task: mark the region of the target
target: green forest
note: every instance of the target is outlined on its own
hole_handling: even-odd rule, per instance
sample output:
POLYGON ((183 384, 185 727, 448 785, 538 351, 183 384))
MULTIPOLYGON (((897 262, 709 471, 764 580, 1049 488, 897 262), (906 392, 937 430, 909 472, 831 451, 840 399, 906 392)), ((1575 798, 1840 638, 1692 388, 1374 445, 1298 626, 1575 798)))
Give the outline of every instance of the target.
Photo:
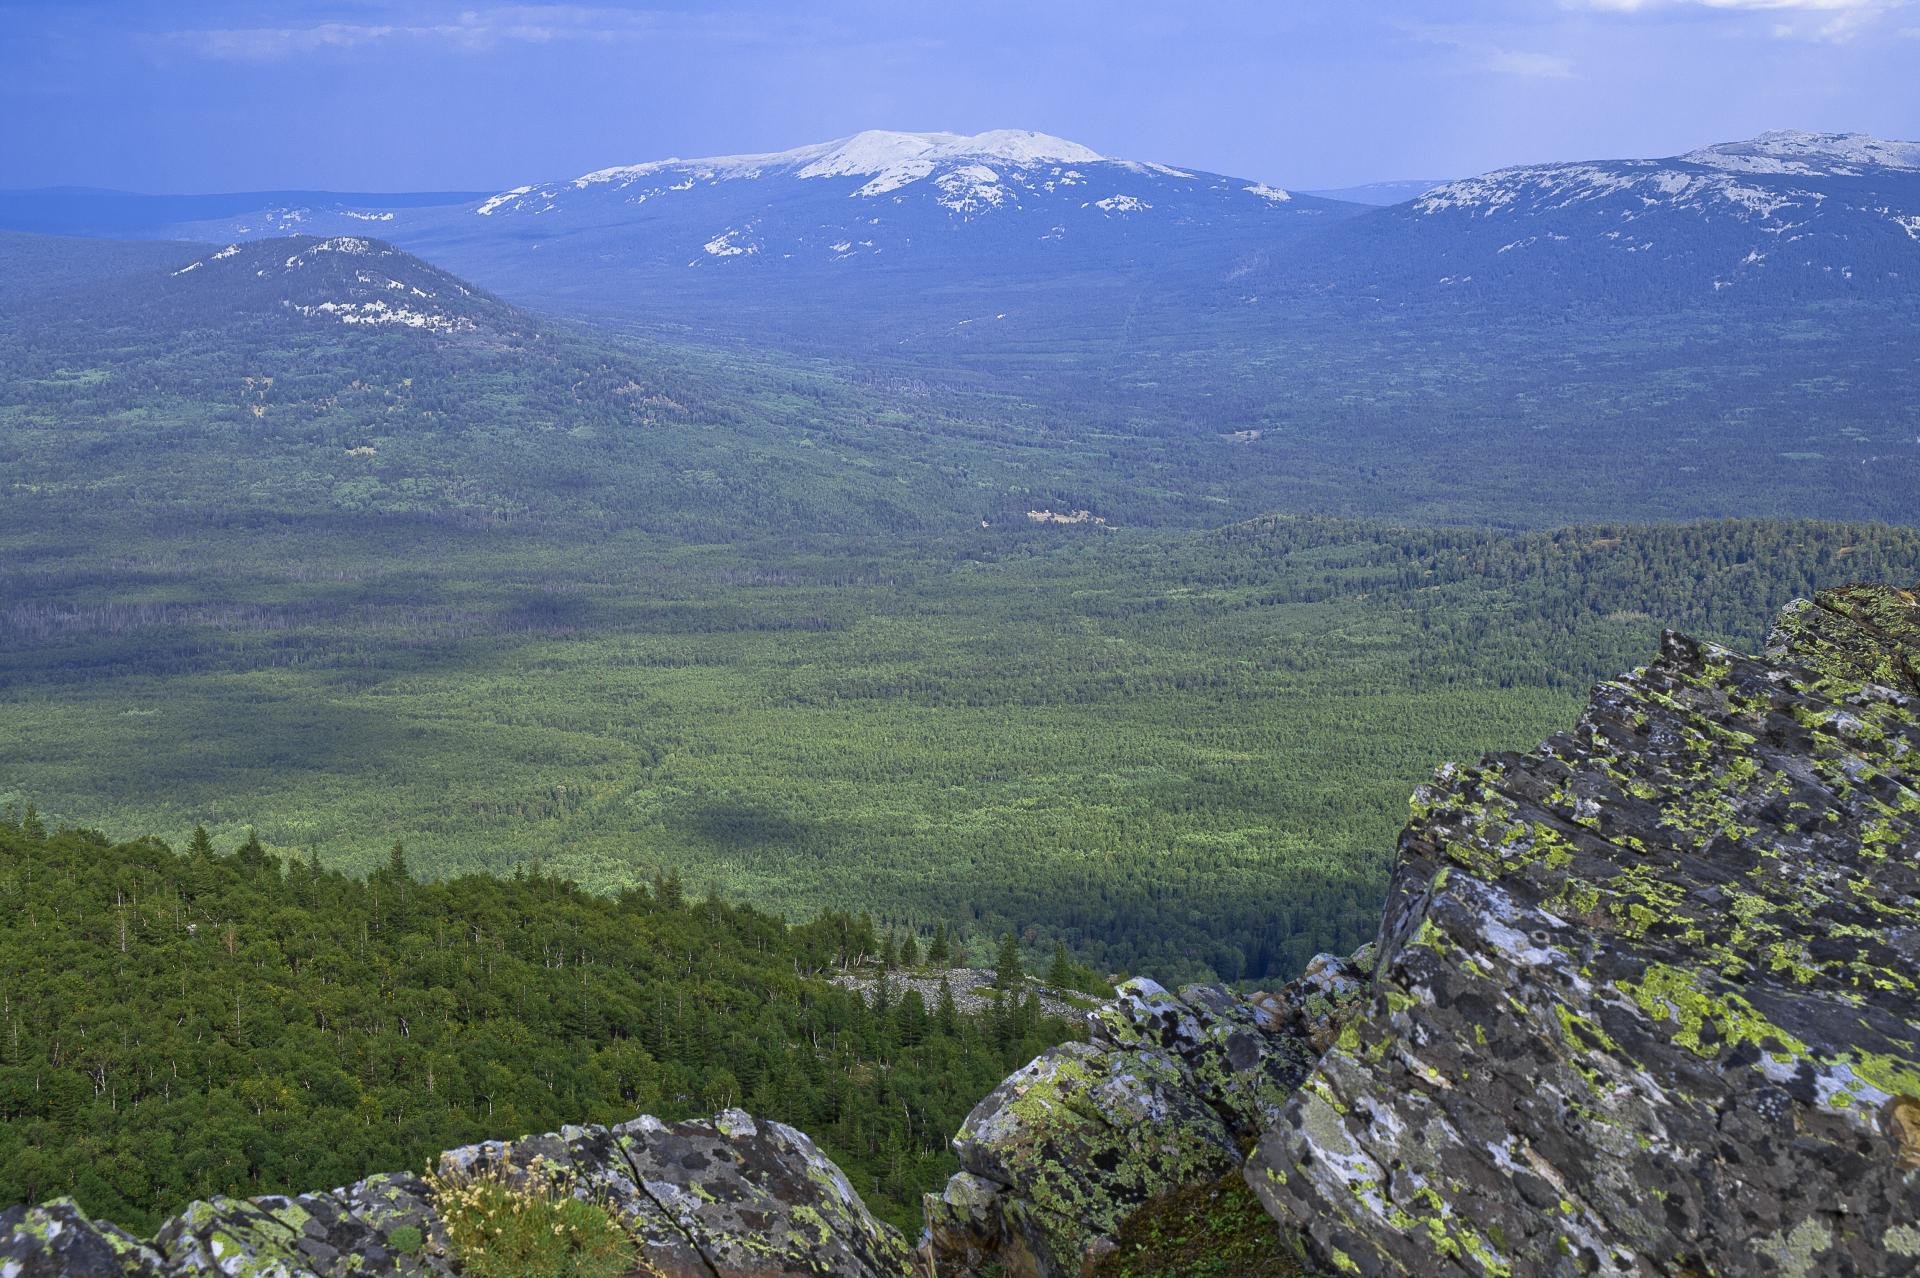
POLYGON ((677 879, 603 896, 540 872, 418 881, 398 846, 364 879, 298 859, 284 864, 253 840, 221 853, 202 832, 179 853, 152 839, 118 844, 87 830, 48 831, 37 813, 10 810, 0 822, 0 1202, 38 1201, 63 1193, 141 1233, 192 1199, 341 1185, 377 1171, 419 1166, 455 1144, 577 1123, 623 1121, 645 1111, 676 1119, 736 1106, 802 1127, 847 1171, 871 1208, 910 1231, 918 1227, 918 1195, 958 1168, 945 1144, 971 1105, 1011 1070, 1070 1031, 1011 983, 1004 999, 971 1017, 910 990, 865 1002, 822 976, 894 951, 869 920, 834 913, 797 928, 746 907, 686 898, 677 879))

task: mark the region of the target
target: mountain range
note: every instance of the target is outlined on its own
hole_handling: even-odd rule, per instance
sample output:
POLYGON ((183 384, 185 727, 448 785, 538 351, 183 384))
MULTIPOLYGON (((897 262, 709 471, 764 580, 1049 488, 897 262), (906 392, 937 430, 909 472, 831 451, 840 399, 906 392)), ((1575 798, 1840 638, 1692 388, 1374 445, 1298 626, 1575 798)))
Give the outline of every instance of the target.
POLYGON ((1175 312, 1435 294, 1538 308, 1604 300, 1691 307, 1724 293, 1770 305, 1785 293, 1843 297, 1903 291, 1920 260, 1920 145, 1849 134, 1776 132, 1662 159, 1615 159, 1521 166, 1448 183, 1381 184, 1334 199, 1168 164, 1108 157, 1072 141, 1026 130, 971 135, 877 131, 771 154, 645 161, 527 183, 479 199, 458 193, 374 197, 305 192, 213 197, 132 197, 115 193, 29 192, 0 197, 0 227, 69 233, 108 229, 160 238, 226 242, 294 233, 382 236, 516 300, 564 311, 792 342, 945 349, 976 347, 998 326, 1014 346, 1032 342, 1034 320, 1069 334, 1108 334, 1171 304, 1175 312))
MULTIPOLYGON (((1679 518, 1759 513, 1900 517, 1920 479, 1920 425, 1910 404, 1920 242, 1920 146, 1844 134, 1776 133, 1672 157, 1519 167, 1446 184, 1387 208, 1332 200, 1167 164, 1109 158, 1056 136, 1004 130, 980 135, 872 133, 768 155, 650 161, 515 187, 481 199, 411 196, 361 204, 330 197, 144 226, 145 242, 0 233, 0 296, 51 334, 81 325, 303 322, 303 343, 402 330, 458 341, 506 337, 518 384, 556 378, 535 336, 570 316, 649 336, 731 383, 742 362, 802 357, 827 376, 846 443, 864 450, 886 422, 886 452, 936 481, 938 491, 873 507, 884 526, 999 517, 1003 500, 971 497, 979 471, 949 468, 956 451, 1028 475, 1016 506, 1187 525, 1284 506, 1344 514, 1482 518, 1528 526, 1552 511, 1679 518), (1748 459, 1737 475, 1715 475, 1730 449, 1748 459)), ((584 455, 569 492, 605 491, 584 455)), ((604 330, 562 361, 596 363, 604 330)), ((566 387, 554 383, 535 419, 552 421, 566 387)), ((675 509, 704 504, 676 479, 675 509)))

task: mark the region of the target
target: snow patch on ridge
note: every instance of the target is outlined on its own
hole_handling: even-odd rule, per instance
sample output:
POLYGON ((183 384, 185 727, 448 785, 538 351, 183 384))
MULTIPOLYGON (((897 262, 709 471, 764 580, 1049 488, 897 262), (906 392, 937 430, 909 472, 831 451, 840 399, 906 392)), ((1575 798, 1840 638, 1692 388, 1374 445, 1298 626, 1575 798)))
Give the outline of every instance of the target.
POLYGON ((1725 173, 1702 173, 1651 165, 1647 162, 1624 162, 1614 166, 1590 163, 1566 164, 1509 169, 1440 186, 1413 201, 1414 211, 1429 215, 1456 211, 1487 218, 1503 211, 1534 213, 1562 210, 1620 195, 1637 196, 1642 210, 1662 206, 1707 211, 1714 207, 1761 220, 1771 219, 1783 209, 1816 206, 1826 198, 1824 193, 1787 187, 1762 187, 1725 173))
POLYGON ((863 198, 880 197, 929 178, 942 187, 941 203, 966 213, 1007 202, 1011 190, 999 170, 1016 172, 1020 186, 1048 189, 1085 182, 1085 175, 1074 166, 1113 164, 1137 173, 1191 180, 1196 175, 1160 164, 1111 160, 1081 144, 1043 133, 1021 130, 997 130, 970 135, 940 132, 918 133, 876 130, 781 152, 687 159, 673 158, 599 169, 564 182, 516 187, 480 202, 473 212, 486 217, 502 211, 533 213, 551 208, 565 193, 599 187, 621 190, 645 183, 634 203, 665 192, 691 190, 697 185, 772 176, 802 179, 865 178, 852 195, 863 198), (979 179, 974 169, 995 169, 994 180, 979 179), (988 192, 990 185, 1002 188, 997 199, 988 192))
POLYGON ((393 325, 448 333, 475 330, 476 324, 464 317, 430 313, 390 304, 382 299, 362 302, 326 302, 310 305, 287 303, 296 313, 309 317, 324 316, 335 318, 344 324, 378 326, 393 325))
POLYGON ((1872 168, 1920 172, 1920 143, 1880 139, 1858 133, 1817 133, 1801 131, 1774 131, 1743 142, 1722 143, 1697 149, 1678 157, 1684 162, 1727 171, 1754 174, 1856 176, 1872 168))

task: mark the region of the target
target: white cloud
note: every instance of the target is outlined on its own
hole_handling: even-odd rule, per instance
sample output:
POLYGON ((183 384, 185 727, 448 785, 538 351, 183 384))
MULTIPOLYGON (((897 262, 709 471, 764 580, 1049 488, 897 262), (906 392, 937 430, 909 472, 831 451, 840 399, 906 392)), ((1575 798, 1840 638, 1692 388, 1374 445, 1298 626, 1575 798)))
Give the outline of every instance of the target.
POLYGON ((183 29, 157 37, 163 46, 216 60, 266 62, 315 53, 405 42, 427 42, 474 53, 507 44, 541 44, 564 40, 603 41, 635 37, 651 31, 656 26, 654 15, 606 8, 531 5, 463 11, 445 21, 370 23, 327 22, 310 25, 183 29))
POLYGON ((1903 0, 1562 0, 1566 7, 1621 12, 1637 12, 1662 9, 1697 8, 1738 11, 1879 11, 1899 4, 1903 0))
POLYGON ((1916 0, 1558 0, 1563 9, 1626 14, 1717 12, 1733 20, 1745 16, 1766 17, 1765 25, 1756 29, 1776 38, 1844 43, 1877 27, 1883 17, 1893 11, 1908 8, 1916 0))
POLYGON ((1488 38, 1484 31, 1439 26, 1403 26, 1402 30, 1413 39, 1452 50, 1460 56, 1455 69, 1478 71, 1526 78, 1561 80, 1575 78, 1575 63, 1571 57, 1557 53, 1509 48, 1488 38))
POLYGON ((1483 64, 1485 69, 1504 74, 1547 79, 1566 79, 1574 77, 1574 65, 1572 59, 1564 55, 1493 48, 1485 52, 1483 64))

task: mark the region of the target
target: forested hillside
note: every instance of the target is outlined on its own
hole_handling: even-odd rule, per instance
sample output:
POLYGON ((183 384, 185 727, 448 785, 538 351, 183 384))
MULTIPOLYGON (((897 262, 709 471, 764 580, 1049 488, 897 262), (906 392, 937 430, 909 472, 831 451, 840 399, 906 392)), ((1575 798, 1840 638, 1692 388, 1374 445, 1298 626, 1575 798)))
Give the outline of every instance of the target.
POLYGON ((684 898, 677 879, 599 897, 538 871, 421 883, 398 848, 364 881, 298 857, 284 863, 255 842, 217 852, 202 834, 177 853, 153 839, 120 844, 83 829, 49 833, 37 814, 7 809, 0 833, 0 1202, 32 1202, 64 1193, 143 1232, 194 1197, 306 1189, 412 1166, 457 1143, 573 1123, 622 1121, 643 1112, 681 1118, 735 1105, 803 1127, 850 1173, 869 1205, 905 1226, 918 1220, 918 1197, 955 1167, 945 1141, 980 1093, 1069 1029, 1017 994, 975 1017, 912 992, 868 1006, 822 974, 894 948, 867 920, 836 914, 798 928, 749 909, 684 898))

